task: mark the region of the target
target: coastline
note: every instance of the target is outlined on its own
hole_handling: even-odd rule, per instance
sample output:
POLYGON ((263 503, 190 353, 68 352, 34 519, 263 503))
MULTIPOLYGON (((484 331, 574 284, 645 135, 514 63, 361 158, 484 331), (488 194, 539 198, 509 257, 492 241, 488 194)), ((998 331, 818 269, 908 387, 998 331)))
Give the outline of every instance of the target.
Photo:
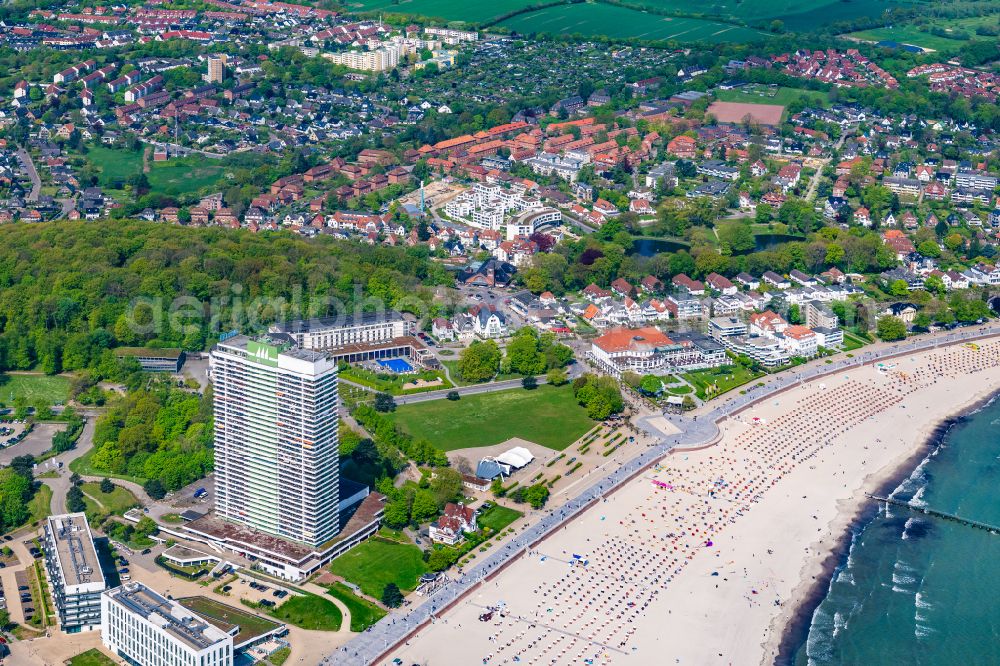
POLYGON ((794 629, 806 629, 850 543, 850 536, 878 506, 863 494, 897 487, 960 418, 990 400, 1000 385, 1000 338, 977 347, 956 343, 891 356, 893 361, 877 368, 871 362, 819 376, 776 393, 720 422, 718 443, 696 450, 677 450, 546 537, 466 596, 382 657, 430 663, 474 662, 518 656, 521 661, 591 658, 596 665, 613 666, 628 652, 637 664, 688 663, 773 664, 780 648, 786 656, 796 647, 794 629), (484 607, 501 602, 509 615, 494 622, 476 621, 484 607), (590 561, 590 566, 563 568, 573 553, 590 561))
POLYGON ((839 502, 837 517, 828 525, 828 536, 816 542, 810 547, 816 553, 803 564, 798 585, 794 588, 791 599, 785 604, 782 613, 776 617, 768 633, 772 638, 764 644, 763 664, 773 664, 777 666, 792 666, 797 652, 807 639, 813 615, 828 593, 833 577, 844 564, 850 552, 854 537, 869 524, 878 511, 878 504, 867 497, 865 493, 888 496, 911 476, 923 462, 944 440, 953 428, 1000 397, 1000 387, 981 392, 934 425, 923 428, 915 449, 864 480, 863 489, 850 500, 839 502), (835 536, 833 546, 823 546, 830 534, 835 536))

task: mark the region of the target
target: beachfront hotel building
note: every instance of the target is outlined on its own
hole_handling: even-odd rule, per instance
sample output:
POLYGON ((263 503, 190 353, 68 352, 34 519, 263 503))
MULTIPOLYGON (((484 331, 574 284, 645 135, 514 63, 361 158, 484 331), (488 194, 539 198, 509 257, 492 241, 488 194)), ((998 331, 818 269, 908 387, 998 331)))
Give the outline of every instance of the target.
POLYGON ((214 383, 215 434, 215 511, 219 518, 288 540, 315 547, 333 539, 339 533, 339 488, 337 363, 325 353, 297 347, 288 335, 272 334, 256 338, 239 335, 219 343, 211 353, 211 372, 214 383))
POLYGON ((347 345, 382 343, 414 334, 414 324, 406 320, 400 312, 392 310, 362 313, 351 316, 319 318, 276 323, 269 328, 271 332, 288 334, 297 345, 309 349, 333 349, 347 345))
POLYGON ((66 633, 75 633, 97 629, 101 626, 101 594, 106 588, 106 582, 101 569, 94 544, 93 536, 84 513, 76 513, 51 516, 46 521, 44 532, 45 565, 51 594, 59 619, 59 628, 66 633))
POLYGON ((130 583, 105 592, 101 597, 101 637, 104 644, 112 653, 124 659, 126 663, 148 666, 231 666, 234 662, 233 636, 200 617, 174 600, 166 598, 140 583, 130 583))

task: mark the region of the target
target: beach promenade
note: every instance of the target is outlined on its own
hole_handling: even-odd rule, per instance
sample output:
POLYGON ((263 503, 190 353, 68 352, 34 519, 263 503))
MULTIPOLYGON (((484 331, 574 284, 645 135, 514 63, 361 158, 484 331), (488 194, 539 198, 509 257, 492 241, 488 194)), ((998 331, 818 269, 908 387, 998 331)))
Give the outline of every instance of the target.
MULTIPOLYGON (((874 374, 873 370, 864 370, 860 367, 878 361, 892 364, 891 358, 920 353, 933 356, 938 347, 1000 335, 1000 325, 989 325, 928 336, 894 345, 884 345, 849 358, 844 354, 830 364, 820 361, 770 377, 763 387, 752 386, 743 393, 711 403, 708 410, 695 416, 666 416, 680 432, 676 434, 665 435, 655 427, 656 420, 664 417, 647 417, 639 420, 640 427, 659 436, 658 443, 626 463, 609 475, 593 484, 514 538, 502 549, 464 572, 464 576, 444 587, 414 609, 392 613, 369 631, 359 635, 337 653, 326 658, 322 663, 347 663, 354 664, 387 663, 398 654, 407 662, 450 663, 441 659, 427 659, 437 651, 429 648, 425 633, 440 633, 440 624, 468 622, 469 609, 494 604, 505 595, 489 591, 499 589, 506 575, 498 575, 512 566, 518 566, 518 581, 532 580, 545 565, 549 565, 548 573, 539 578, 534 593, 545 594, 543 587, 547 578, 557 574, 552 568, 560 560, 572 560, 573 552, 568 556, 553 546, 567 529, 576 530, 577 521, 593 522, 596 511, 575 522, 584 511, 601 503, 613 505, 615 516, 645 505, 651 512, 659 510, 663 519, 669 518, 668 512, 657 504, 662 500, 650 497, 650 487, 644 483, 626 483, 641 475, 662 484, 663 493, 671 492, 682 485, 686 473, 704 482, 704 470, 719 465, 717 446, 697 454, 692 452, 724 439, 742 437, 744 447, 763 431, 746 431, 760 422, 748 424, 745 412, 752 409, 768 415, 759 420, 777 422, 788 409, 787 402, 792 399, 781 394, 802 389, 808 393, 823 390, 839 390, 839 384, 854 382, 846 391, 872 391, 877 409, 863 418, 861 413, 855 415, 859 424, 889 408, 906 408, 887 399, 894 390, 902 391, 907 387, 906 380, 894 375, 885 382, 903 383, 883 386, 867 386, 867 382, 876 380, 860 373, 874 374), (699 464, 701 469, 687 472, 664 472, 663 467, 683 453, 691 451, 692 464, 699 464), (669 461, 653 466, 672 452, 669 461), (408 642, 414 646, 401 645, 408 642)), ((523 653, 564 641, 573 644, 572 651, 562 646, 550 656, 546 651, 544 663, 573 663, 578 659, 590 659, 592 663, 611 663, 627 655, 632 656, 642 653, 647 659, 629 659, 630 663, 648 663, 650 645, 641 631, 632 636, 647 621, 638 617, 609 619, 605 624, 581 614, 579 618, 560 615, 558 621, 551 623, 543 636, 518 636, 509 638, 510 645, 517 645, 523 653), (598 626, 609 633, 604 642, 566 628, 579 627, 592 628, 598 626)), ((648 566, 667 556, 660 554, 645 553, 640 559, 633 549, 635 535, 626 530, 618 534, 608 525, 591 525, 589 530, 604 529, 603 540, 599 548, 589 546, 595 563, 603 562, 612 572, 617 558, 626 562, 634 558, 633 569, 645 571, 648 566), (615 547, 622 549, 616 556, 615 547)), ((665 585, 668 580, 649 571, 648 575, 656 579, 656 584, 644 583, 644 605, 622 600, 636 594, 635 589, 622 591, 625 597, 603 600, 589 599, 587 606, 606 601, 613 604, 606 612, 621 611, 621 604, 625 603, 631 614, 640 612, 635 608, 663 608, 663 601, 669 594, 653 587, 665 585)), ((760 451, 762 457, 733 459, 726 464, 746 466, 746 470, 757 470, 756 474, 771 474, 775 483, 782 477, 781 466, 799 467, 799 460, 794 452, 781 454, 793 457, 770 460, 768 451, 760 451)), ((706 540, 699 538, 691 542, 696 530, 684 529, 673 532, 659 532, 665 526, 653 523, 650 539, 678 539, 671 546, 684 549, 685 556, 695 557, 690 547, 706 540)), ((712 488, 709 495, 699 498, 697 492, 685 495, 715 505, 718 488, 712 488)), ((832 445, 841 432, 829 430, 826 443, 810 455, 822 455, 822 448, 832 445)), ((527 626, 542 626, 544 618, 528 618, 510 620, 527 626)), ((798 567, 781 583, 784 588, 797 586, 798 567)), ((565 612, 565 600, 543 610, 544 614, 565 612)), ((776 596, 774 606, 780 610, 792 595, 790 589, 787 594, 776 596)), ((686 560, 673 561, 667 557, 656 570, 673 571, 670 567, 686 560)), ((499 657, 499 649, 496 656, 483 657, 490 663, 509 663, 510 656, 499 657)), ((775 611, 772 607, 757 623, 772 624, 775 611)), ((733 525, 749 523, 723 511, 733 525)), ((898 452, 887 447, 882 456, 898 457, 898 452)), ((734 449, 727 452, 732 456, 743 456, 743 450, 734 449)), ((900 442, 899 448, 913 448, 914 443, 900 442)), ((810 422, 796 420, 797 427, 805 427, 810 422)), ((593 566, 587 575, 600 575, 593 566)), ((762 643, 759 635, 752 638, 755 643, 762 643)), ((821 400, 820 396, 810 394, 810 399, 821 400)), ((851 470, 852 483, 843 486, 852 485, 856 470, 851 470)), ((846 477, 848 469, 837 471, 846 477)), ((482 650, 477 646, 472 652, 479 654, 482 650)), ((670 590, 684 587, 675 583, 670 590)), ((467 624, 466 633, 475 633, 467 624)), ((683 524, 679 516, 674 516, 678 524, 683 524)), ((734 538, 735 528, 730 530, 730 538, 734 538)), ((572 586, 581 582, 577 580, 566 584, 572 586)), ((510 611, 512 615, 519 612, 519 607, 510 611)), ((735 501, 746 500, 746 493, 735 501)), ((614 576, 618 574, 605 572, 604 576, 614 576)), ((444 646, 457 648, 457 643, 444 646)), ((462 653, 464 664, 468 655, 462 653)), ((519 657, 513 662, 525 660, 519 657)))

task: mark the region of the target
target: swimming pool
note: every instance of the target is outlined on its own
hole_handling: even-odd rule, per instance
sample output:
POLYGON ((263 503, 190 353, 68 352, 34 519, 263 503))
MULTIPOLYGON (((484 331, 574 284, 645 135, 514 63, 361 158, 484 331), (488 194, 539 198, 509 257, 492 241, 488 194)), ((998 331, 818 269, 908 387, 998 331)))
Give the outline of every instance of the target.
POLYGON ((403 374, 413 372, 414 368, 406 361, 399 358, 392 358, 394 359, 378 360, 378 364, 398 374, 403 374))

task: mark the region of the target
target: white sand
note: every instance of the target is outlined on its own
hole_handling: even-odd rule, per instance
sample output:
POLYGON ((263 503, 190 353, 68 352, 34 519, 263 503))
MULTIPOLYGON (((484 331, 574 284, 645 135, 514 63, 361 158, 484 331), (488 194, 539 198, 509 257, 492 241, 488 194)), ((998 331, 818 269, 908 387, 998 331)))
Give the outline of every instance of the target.
POLYGON ((1000 341, 973 349, 962 345, 891 360, 896 367, 883 374, 868 366, 818 380, 779 395, 726 423, 721 444, 701 451, 675 454, 541 543, 533 553, 520 557, 497 577, 479 587, 382 663, 398 657, 409 664, 584 664, 739 664, 772 662, 784 625, 846 525, 870 492, 919 451, 929 432, 943 419, 995 391, 1000 384, 1000 341), (476 620, 484 607, 504 603, 507 616, 486 623, 476 620), (569 566, 575 553, 590 561, 586 566, 569 566), (657 489, 654 479, 671 487, 657 489))

